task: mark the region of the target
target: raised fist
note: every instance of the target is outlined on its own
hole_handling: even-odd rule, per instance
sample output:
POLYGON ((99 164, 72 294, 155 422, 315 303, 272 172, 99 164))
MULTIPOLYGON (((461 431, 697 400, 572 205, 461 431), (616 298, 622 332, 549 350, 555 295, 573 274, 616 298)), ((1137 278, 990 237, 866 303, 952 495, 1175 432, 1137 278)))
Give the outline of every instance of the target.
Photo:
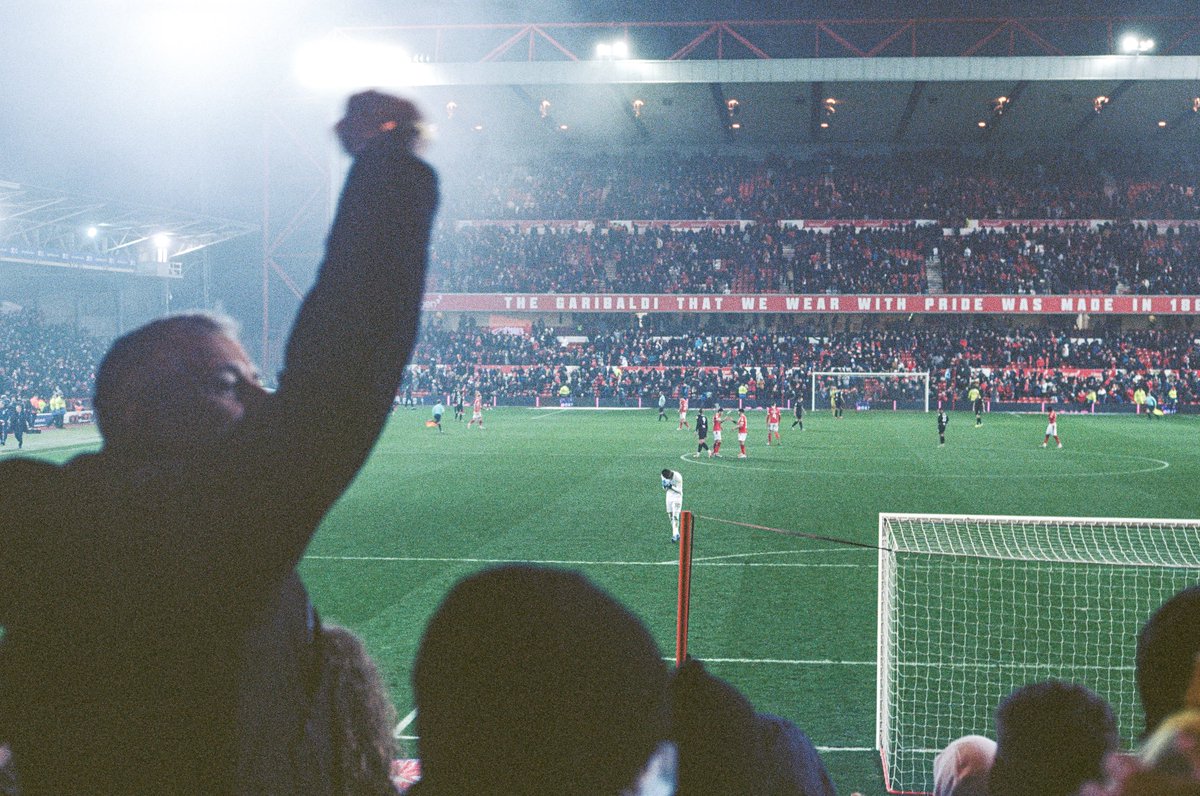
POLYGON ((410 149, 420 136, 418 125, 422 117, 415 105, 408 101, 394 96, 371 90, 352 95, 348 100, 345 115, 335 126, 335 131, 344 150, 351 156, 359 154, 371 140, 381 135, 396 131, 410 149))

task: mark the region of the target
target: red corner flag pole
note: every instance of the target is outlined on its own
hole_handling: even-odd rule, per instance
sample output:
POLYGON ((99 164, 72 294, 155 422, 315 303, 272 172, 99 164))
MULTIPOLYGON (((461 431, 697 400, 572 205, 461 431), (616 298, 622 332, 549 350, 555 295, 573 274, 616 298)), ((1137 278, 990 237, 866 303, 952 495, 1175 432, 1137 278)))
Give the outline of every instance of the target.
POLYGON ((677 610, 676 657, 676 667, 682 666, 687 656, 688 621, 689 615, 693 533, 693 514, 689 511, 682 511, 680 519, 679 564, 677 610))

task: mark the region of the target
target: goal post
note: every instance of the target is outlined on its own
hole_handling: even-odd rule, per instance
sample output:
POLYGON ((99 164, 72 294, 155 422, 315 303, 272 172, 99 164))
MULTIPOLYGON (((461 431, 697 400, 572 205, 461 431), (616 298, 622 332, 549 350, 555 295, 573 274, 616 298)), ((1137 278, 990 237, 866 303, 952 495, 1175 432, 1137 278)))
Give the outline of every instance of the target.
MULTIPOLYGON (((839 390, 848 391, 856 401, 865 401, 867 408, 874 406, 881 408, 913 408, 929 412, 930 373, 926 371, 865 372, 861 371, 813 371, 810 375, 810 410, 815 411, 820 407, 829 408, 830 387, 836 386, 839 390)), ((846 409, 854 409, 856 405, 848 404, 846 409)))
POLYGON ((889 793, 922 793, 932 791, 933 757, 951 741, 970 732, 994 736, 994 713, 1001 699, 1022 685, 1052 677, 1087 685, 1112 705, 1124 747, 1133 746, 1143 724, 1134 681, 1135 640, 1140 627, 1159 605, 1200 578, 1200 520, 883 514, 879 515, 876 743, 889 793))

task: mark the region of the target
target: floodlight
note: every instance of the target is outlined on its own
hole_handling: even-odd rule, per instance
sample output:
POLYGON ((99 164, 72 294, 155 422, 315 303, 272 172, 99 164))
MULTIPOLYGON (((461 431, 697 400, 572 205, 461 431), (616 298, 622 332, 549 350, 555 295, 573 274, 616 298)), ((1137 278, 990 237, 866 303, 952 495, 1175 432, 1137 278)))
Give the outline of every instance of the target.
POLYGON ((158 249, 163 250, 167 249, 169 247, 171 239, 170 235, 166 233, 157 233, 152 238, 153 245, 158 249))
POLYGON ((89 226, 86 230, 86 236, 91 239, 97 238, 98 233, 98 228, 94 226, 89 226))
POLYGON ((1148 38, 1142 38, 1135 34, 1127 34, 1121 38, 1120 44, 1121 51, 1128 54, 1139 54, 1148 52, 1154 49, 1155 45, 1155 40, 1148 38))
POLYGON ((605 60, 624 60, 630 58, 630 49, 627 39, 618 39, 611 42, 603 42, 597 43, 595 52, 598 59, 605 60))

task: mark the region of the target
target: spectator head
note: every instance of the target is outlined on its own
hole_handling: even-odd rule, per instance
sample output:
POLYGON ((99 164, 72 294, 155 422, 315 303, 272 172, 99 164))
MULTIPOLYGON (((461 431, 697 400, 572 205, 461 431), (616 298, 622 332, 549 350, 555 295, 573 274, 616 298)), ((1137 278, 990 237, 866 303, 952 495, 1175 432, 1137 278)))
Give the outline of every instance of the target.
POLYGON ((396 751, 393 734, 397 716, 378 670, 359 637, 345 628, 334 625, 323 625, 320 634, 322 671, 322 684, 329 694, 331 735, 333 751, 334 780, 337 794, 384 794, 393 792, 390 773, 396 751))
POLYGON ((1117 749, 1118 740, 1115 719, 1108 703, 1085 687, 1056 680, 1049 680, 1020 687, 1002 701, 996 713, 997 748, 989 780, 989 796, 1074 796, 1084 783, 1104 778, 1104 757, 1117 749))
POLYGON ((421 136, 421 114, 411 102, 389 95, 369 90, 354 95, 349 98, 344 117, 334 126, 337 136, 347 154, 357 155, 365 148, 370 140, 380 135, 394 132, 403 138, 407 146, 411 148, 421 136))
POLYGON ((198 449, 227 437, 246 411, 254 408, 265 394, 259 384, 258 374, 236 337, 236 328, 231 320, 206 313, 187 313, 155 320, 121 337, 111 347, 98 368, 94 400, 99 427, 107 448, 140 452, 144 455, 175 454, 198 449))
POLYGON ((1146 734, 1153 733, 1165 718, 1183 707, 1195 659, 1200 650, 1200 586, 1194 586, 1179 592, 1158 608, 1141 629, 1137 642, 1135 676, 1146 719, 1146 734))
POLYGON ((700 662, 688 659, 672 679, 672 736, 679 748, 678 796, 696 796, 700 794, 737 794, 741 796, 767 796, 771 794, 832 794, 834 790, 824 766, 807 736, 794 725, 777 717, 756 712, 750 702, 733 686, 707 672, 700 662))
POLYGON ((674 747, 668 743, 669 705, 667 669, 656 646, 643 624, 618 602, 577 573, 519 565, 491 569, 459 581, 431 618, 416 658, 413 679, 420 726, 421 787, 432 794, 553 794, 567 796, 615 796, 644 781, 646 770, 660 768, 661 778, 674 782, 674 747))
POLYGON ((934 796, 986 796, 989 774, 995 759, 997 743, 981 735, 967 735, 953 741, 935 758, 933 771, 934 775, 934 796))
POLYGON ((1193 662, 1193 672, 1182 708, 1161 721, 1156 729, 1146 740, 1139 751, 1140 761, 1145 767, 1158 773, 1194 783, 1200 783, 1200 656, 1193 662))

